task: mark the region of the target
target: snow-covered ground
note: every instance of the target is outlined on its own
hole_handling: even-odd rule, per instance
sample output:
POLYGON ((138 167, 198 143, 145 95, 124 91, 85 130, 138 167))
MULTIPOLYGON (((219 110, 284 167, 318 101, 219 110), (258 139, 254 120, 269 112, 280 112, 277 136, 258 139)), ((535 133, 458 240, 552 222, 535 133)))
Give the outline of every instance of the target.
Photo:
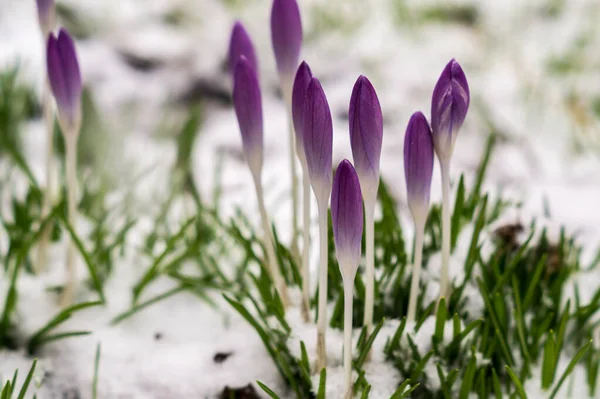
MULTIPOLYGON (((524 203, 510 218, 528 222, 532 216, 542 217, 545 201, 551 214, 547 224, 575 232, 584 248, 583 260, 590 260, 600 242, 600 128, 593 106, 600 92, 597 76, 600 4, 593 0, 566 1, 520 0, 395 1, 389 0, 300 0, 306 38, 302 56, 322 82, 334 116, 334 164, 350 155, 346 113, 352 86, 359 74, 368 75, 378 92, 386 121, 381 171, 397 198, 404 199, 404 179, 401 165, 404 130, 410 114, 419 109, 428 115, 433 87, 443 67, 452 56, 462 64, 471 85, 472 107, 458 139, 452 164, 454 180, 463 172, 471 182, 490 129, 497 130, 501 138, 491 162, 484 188, 524 203), (472 6, 477 11, 475 25, 420 20, 423 11, 434 4, 472 6), (557 73, 556 63, 576 62, 575 70, 557 73), (555 16, 548 7, 556 3, 559 11, 555 16)), ((286 110, 278 96, 274 61, 270 47, 269 20, 270 1, 168 0, 65 0, 89 32, 89 37, 77 42, 84 80, 91 90, 113 143, 108 162, 116 175, 130 177, 155 166, 135 188, 141 221, 130 235, 140 238, 153 226, 144 213, 168 194, 176 143, 160 134, 167 122, 181 118, 181 100, 198 81, 228 92, 231 83, 222 68, 232 22, 237 18, 243 21, 255 41, 259 57, 265 116, 265 180, 267 207, 286 238, 290 219, 290 204, 283 200, 288 189, 288 139, 286 110), (133 69, 124 56, 150 61, 150 70, 133 69)), ((63 341, 47 349, 40 367, 49 372, 38 398, 90 397, 96 342, 102 343, 99 389, 100 398, 146 398, 215 397, 226 385, 238 387, 259 380, 279 392, 283 391, 282 381, 253 329, 225 305, 217 312, 193 296, 184 293, 152 306, 114 328, 108 322, 129 306, 131 286, 148 264, 138 253, 135 243, 131 243, 108 283, 108 306, 77 314, 67 325, 94 331, 93 336, 63 341), (227 361, 217 365, 212 357, 219 351, 234 353, 227 361)), ((254 215, 253 188, 241 158, 239 133, 232 109, 216 99, 205 98, 203 126, 193 152, 193 175, 205 198, 211 198, 215 166, 224 156, 222 211, 229 215, 237 205, 254 215)), ((4 0, 0 1, 0 69, 19 61, 25 78, 41 87, 43 59, 34 1, 4 0)), ((19 280, 21 328, 31 334, 59 310, 46 287, 62 277, 52 273, 41 278, 24 276, 19 280)), ((40 181, 44 181, 45 136, 41 121, 29 125, 24 133, 26 155, 40 181)), ((378 381, 373 376, 371 398, 388 398, 398 379, 391 365, 372 373, 387 376, 378 381)), ((24 372, 29 363, 18 354, 0 351, 0 375, 6 379, 17 366, 24 372)), ((576 277, 584 300, 598 287, 598 272, 576 277)), ((341 364, 341 337, 330 338, 331 362, 341 364)), ((297 320, 297 333, 311 351, 312 330, 297 320)), ((432 190, 433 202, 441 198, 439 172, 436 168, 432 190)), ((342 381, 342 372, 331 371, 329 393, 342 381)), ((55 248, 52 258, 56 269, 61 269, 62 249, 55 248)), ((170 283, 159 282, 152 292, 162 292, 170 283)), ((406 232, 411 225, 405 211, 406 232)))

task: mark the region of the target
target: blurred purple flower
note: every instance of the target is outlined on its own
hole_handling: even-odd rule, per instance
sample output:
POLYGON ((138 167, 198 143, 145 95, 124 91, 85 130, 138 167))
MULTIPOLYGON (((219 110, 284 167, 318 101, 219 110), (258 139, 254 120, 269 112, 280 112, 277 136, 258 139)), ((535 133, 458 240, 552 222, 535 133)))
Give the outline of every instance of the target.
POLYGON ((332 225, 336 249, 336 254, 343 274, 352 278, 357 269, 361 254, 361 246, 363 230, 363 209, 361 189, 358 177, 354 168, 348 160, 343 160, 337 168, 333 183, 331 202, 331 209, 332 225), (346 265, 352 266, 352 270, 345 270, 346 265))
POLYGON ((233 27, 230 39, 228 61, 231 75, 233 75, 238 61, 241 56, 245 57, 249 63, 255 70, 258 77, 258 63, 253 43, 248 33, 243 25, 240 21, 236 21, 233 27))
POLYGON ((54 0, 36 0, 37 5, 38 17, 39 24, 45 37, 54 29, 56 17, 55 2, 54 0))
POLYGON ((311 82, 312 76, 311 70, 307 63, 304 60, 299 67, 295 78, 292 93, 292 117, 294 126, 296 141, 296 150, 301 160, 305 159, 304 149, 303 128, 304 117, 303 114, 307 90, 311 82))
POLYGON ((312 187, 318 200, 322 200, 328 198, 330 193, 332 181, 332 150, 333 128, 330 110, 324 91, 318 79, 313 76, 307 90, 304 111, 304 118, 303 127, 305 155, 312 187))
POLYGON ((245 56, 241 56, 236 65, 234 71, 233 102, 242 138, 243 148, 246 159, 252 172, 257 175, 261 172, 263 160, 263 122, 261 92, 256 71, 245 56))
POLYGON ((414 218, 425 218, 428 211, 430 196, 430 191, 433 169, 434 154, 432 137, 429 125, 424 115, 420 112, 416 112, 411 117, 406 130, 404 145, 404 165, 407 190, 408 203, 414 218))
POLYGON ((59 116, 63 130, 67 130, 66 134, 72 131, 79 131, 81 120, 81 105, 82 83, 79 65, 75 48, 74 42, 65 29, 61 29, 57 37, 52 34, 48 36, 47 51, 47 61, 48 77, 53 94, 56 100, 59 116))
POLYGON ((457 134, 466 116, 470 102, 470 95, 468 83, 465 75, 461 67, 457 61, 452 59, 445 67, 433 91, 431 110, 431 118, 433 137, 435 149, 440 159, 445 161, 449 159, 452 154, 457 134))
POLYGON ((271 30, 272 44, 279 74, 287 79, 291 79, 296 71, 298 65, 303 33, 300 11, 296 0, 274 0, 271 12, 271 30))
POLYGON ((379 170, 383 133, 383 117, 379 101, 375 90, 371 83, 366 77, 361 75, 356 82, 353 89, 349 109, 349 120, 350 138, 354 163, 363 188, 363 194, 370 194, 377 189, 379 181, 379 170))

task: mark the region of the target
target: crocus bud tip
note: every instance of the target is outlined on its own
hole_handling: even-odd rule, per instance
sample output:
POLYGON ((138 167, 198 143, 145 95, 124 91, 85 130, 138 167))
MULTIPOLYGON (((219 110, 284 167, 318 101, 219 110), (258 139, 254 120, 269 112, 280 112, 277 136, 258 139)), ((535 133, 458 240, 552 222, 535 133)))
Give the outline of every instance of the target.
POLYGON ((279 74, 286 79, 292 79, 297 67, 302 43, 302 25, 299 7, 296 0, 274 0, 271 12, 271 30, 272 44, 279 74))
POLYGON ((296 140, 296 150, 301 161, 304 162, 304 156, 303 121, 304 118, 303 113, 307 90, 312 78, 312 73, 308 64, 303 60, 297 71, 294 81, 292 92, 292 117, 296 140))
POLYGON ((253 43, 247 31, 243 25, 239 20, 236 20, 233 26, 230 40, 228 60, 231 73, 233 74, 236 65, 240 57, 243 56, 247 59, 251 66, 258 72, 258 63, 253 43))

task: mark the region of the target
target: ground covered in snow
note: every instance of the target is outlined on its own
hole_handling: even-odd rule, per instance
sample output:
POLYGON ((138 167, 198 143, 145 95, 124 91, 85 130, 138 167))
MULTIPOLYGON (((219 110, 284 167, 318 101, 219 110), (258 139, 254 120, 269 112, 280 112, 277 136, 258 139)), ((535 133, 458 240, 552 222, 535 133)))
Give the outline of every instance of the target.
MULTIPOLYGON (((129 220, 136 219, 119 251, 111 259, 111 272, 104 285, 107 305, 78 312, 60 329, 92 331, 91 335, 58 341, 42 347, 36 377, 39 398, 91 398, 97 343, 101 345, 98 398, 219 398, 226 386, 240 388, 259 380, 284 397, 292 397, 255 330, 226 303, 218 290, 202 289, 180 292, 148 307, 115 325, 112 319, 131 308, 132 289, 168 244, 159 238, 148 252, 147 240, 157 228, 157 218, 174 189, 173 167, 181 153, 176 139, 190 111, 200 104, 198 136, 190 150, 193 181, 207 204, 217 198, 220 217, 225 220, 241 208, 257 226, 253 187, 242 159, 239 132, 231 106, 229 77, 223 67, 231 25, 236 18, 242 20, 257 44, 265 112, 265 181, 267 206, 284 242, 289 242, 290 211, 287 152, 287 119, 279 93, 269 38, 269 1, 213 0, 70 0, 61 2, 61 21, 76 35, 84 81, 92 99, 85 110, 94 115, 82 139, 82 178, 106 187, 105 208, 117 210, 107 219, 113 236, 129 220)), ((560 239, 561 227, 581 245, 580 264, 592 264, 600 242, 600 82, 597 78, 600 5, 593 1, 491 1, 479 0, 425 1, 299 0, 305 28, 303 55, 323 84, 334 116, 334 164, 351 156, 346 113, 352 86, 359 74, 367 75, 379 93, 385 120, 381 173, 397 203, 406 242, 412 240, 412 226, 406 205, 402 159, 403 132, 409 117, 417 109, 429 114, 431 92, 441 70, 452 56, 460 61, 468 77, 472 95, 471 109, 456 145, 451 171, 455 190, 462 172, 467 186, 472 188, 489 134, 496 134, 496 143, 482 189, 512 203, 491 227, 487 225, 481 239, 485 255, 495 229, 511 222, 527 226, 519 239, 528 237, 530 221, 535 217, 554 242, 560 239)), ((33 1, 5 0, 0 5, 0 70, 19 63, 21 79, 41 92, 42 48, 33 1)), ((18 304, 14 322, 21 344, 60 311, 53 287, 63 282, 64 245, 57 243, 51 247, 50 266, 40 277, 25 272, 18 278, 18 304)), ((387 338, 393 336, 400 321, 386 322, 373 346, 373 360, 364 368, 373 398, 389 398, 403 379, 383 354, 387 338)), ((22 149, 35 176, 44 185, 46 136, 41 119, 33 119, 22 127, 22 149)), ((562 304, 577 294, 582 304, 589 303, 600 286, 598 268, 573 274, 565 286, 562 304)), ((336 398, 343 380, 341 331, 330 329, 327 398, 336 398)), ((311 356, 316 346, 314 326, 303 324, 296 308, 287 314, 292 333, 289 346, 298 357, 302 340, 311 356)), ((164 219, 173 234, 194 212, 194 200, 177 192, 164 219)), ((31 362, 20 344, 21 350, 0 350, 0 376, 6 381, 17 367, 24 376, 31 362)), ((452 260, 454 277, 460 282, 474 226, 465 225, 452 260)), ((181 280, 160 276, 144 291, 140 303, 180 286, 181 280)), ((27 180, 16 172, 1 194, 4 206, 10 203, 12 194, 23 199, 27 180)), ((423 278, 431 280, 424 297, 435 299, 439 254, 433 253, 423 278)), ((426 319, 414 343, 426 353, 436 319, 426 319)), ((580 365, 569 384, 575 399, 589 395, 580 365)), ((484 306, 474 285, 466 288, 475 291, 468 306, 473 318, 482 317, 484 306)), ((228 277, 236 273, 235 248, 233 254, 216 259, 228 277)), ((76 228, 87 238, 97 224, 83 215, 76 228)), ((530 398, 547 397, 533 378, 524 386, 530 398)), ((441 201, 439 170, 435 169, 431 201, 441 201)), ((11 278, 6 272, 0 281, 0 305, 4 300, 11 278)), ((82 285, 77 300, 94 301, 98 295, 82 285)), ((79 277, 87 281, 85 262, 80 258, 79 277)), ((563 370, 573 354, 569 353, 558 365, 563 370)), ((426 375, 437 376, 435 366, 428 365, 426 375)), ((318 254, 315 247, 310 258, 316 267, 318 254)), ((317 237, 316 213, 310 231, 317 237)), ((196 267, 186 258, 185 272, 196 267)), ((7 237, 3 235, 1 249, 7 248, 7 237)), ((211 254, 221 253, 209 244, 211 254)), ((90 249, 94 240, 85 238, 90 249)))

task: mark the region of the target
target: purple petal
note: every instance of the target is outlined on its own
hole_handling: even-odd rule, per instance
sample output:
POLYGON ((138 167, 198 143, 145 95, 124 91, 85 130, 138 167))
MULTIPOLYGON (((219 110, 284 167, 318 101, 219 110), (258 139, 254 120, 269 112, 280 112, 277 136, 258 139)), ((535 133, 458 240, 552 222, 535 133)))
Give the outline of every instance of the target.
POLYGON ((322 200, 324 196, 329 197, 332 181, 332 147, 333 131, 332 120, 329 106, 323 89, 318 79, 313 77, 307 91, 305 103, 303 128, 305 153, 311 184, 318 200, 322 200))
POLYGON ((76 124, 80 117, 81 107, 82 81, 74 43, 66 30, 61 29, 57 39, 51 34, 48 39, 47 58, 48 78, 58 106, 59 116, 69 124, 76 124))
POLYGON ((55 0, 36 0, 37 5, 38 17, 40 25, 44 31, 44 34, 48 34, 54 28, 55 18, 55 0))
POLYGON ((300 52, 302 43, 302 25, 299 7, 296 0, 274 0, 271 13, 271 30, 272 44, 278 70, 280 75, 291 78, 296 71, 298 65, 300 52))
POLYGON ((379 177, 379 168, 383 134, 383 119, 380 104, 374 88, 369 80, 364 76, 360 76, 356 82, 353 89, 349 109, 349 117, 350 139, 354 162, 364 188, 367 180, 369 180, 370 185, 378 183, 379 177))
POLYGON ((233 98, 234 106, 242 138, 243 147, 246 158, 253 172, 259 172, 262 166, 263 136, 263 122, 261 92, 257 75, 255 70, 243 55, 236 65, 234 72, 233 98))
POLYGON ((299 67, 295 78, 292 93, 292 117, 294 126, 296 141, 296 149, 302 158, 304 155, 303 124, 304 115, 303 115, 305 99, 307 90, 312 78, 312 73, 310 68, 304 60, 299 67))
POLYGON ((230 71, 233 75, 236 64, 240 57, 243 56, 247 59, 250 65, 258 72, 258 63, 253 43, 248 33, 243 25, 240 21, 236 21, 233 27, 230 40, 228 60, 230 71))
POLYGON ((405 177, 407 189, 408 203, 414 216, 417 210, 427 209, 429 205, 431 181, 432 178, 434 154, 432 137, 429 125, 424 115, 420 112, 416 112, 411 117, 406 130, 404 145, 404 161, 405 177))
POLYGON ((355 273, 360 259, 363 228, 363 209, 361 189, 358 177, 354 168, 348 160, 344 160, 339 164, 334 178, 333 185, 331 203, 331 209, 332 225, 336 249, 337 258, 341 268, 344 268, 349 261, 355 273))
POLYGON ((470 93, 468 83, 465 75, 461 67, 457 61, 452 59, 445 67, 434 89, 432 98, 431 113, 432 128, 435 146, 439 156, 446 158, 450 156, 452 152, 457 133, 464 121, 469 107, 470 99, 470 93))

